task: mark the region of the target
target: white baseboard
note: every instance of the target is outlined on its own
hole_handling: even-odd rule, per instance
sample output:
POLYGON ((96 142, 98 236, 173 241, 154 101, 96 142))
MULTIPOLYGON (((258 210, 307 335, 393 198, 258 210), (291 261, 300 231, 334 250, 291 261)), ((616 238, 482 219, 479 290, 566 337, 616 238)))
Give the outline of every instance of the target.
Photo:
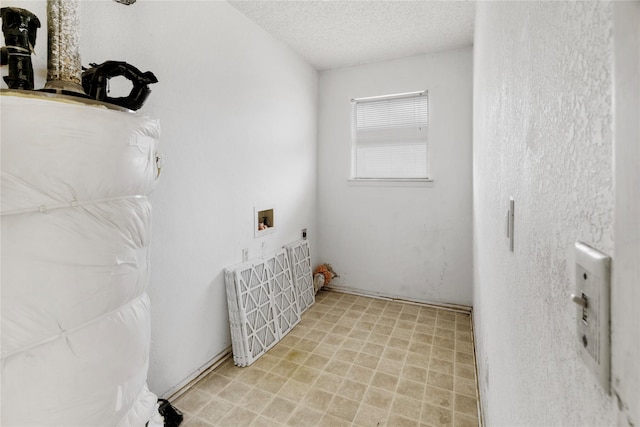
POLYGON ((231 356, 232 348, 228 347, 219 353, 182 381, 159 397, 172 401, 176 399, 186 392, 205 376, 215 369, 227 359, 231 356))
POLYGON ((479 427, 485 427, 484 418, 484 413, 482 407, 482 400, 480 395, 479 372, 478 355, 476 347, 476 332, 474 320, 474 315, 472 311, 471 316, 471 325, 473 345, 475 366, 476 378, 476 388, 477 406, 479 425, 479 427))
POLYGON ((374 292, 366 290, 338 285, 326 285, 321 289, 325 290, 345 293, 369 297, 402 302, 407 303, 431 306, 438 308, 467 313, 472 313, 472 307, 464 305, 450 304, 446 303, 415 299, 407 299, 406 297, 395 295, 378 292, 374 292))

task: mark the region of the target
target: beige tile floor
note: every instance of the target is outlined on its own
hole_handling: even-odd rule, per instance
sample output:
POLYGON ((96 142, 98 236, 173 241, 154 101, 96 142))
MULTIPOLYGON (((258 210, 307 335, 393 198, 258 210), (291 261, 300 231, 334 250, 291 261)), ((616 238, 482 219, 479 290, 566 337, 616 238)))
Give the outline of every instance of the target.
POLYGON ((335 292, 319 291, 315 304, 303 316, 302 320, 285 338, 249 367, 237 368, 230 358, 172 403, 185 414, 184 426, 370 426, 478 426, 475 364, 470 319, 468 314, 419 305, 370 298, 335 292))

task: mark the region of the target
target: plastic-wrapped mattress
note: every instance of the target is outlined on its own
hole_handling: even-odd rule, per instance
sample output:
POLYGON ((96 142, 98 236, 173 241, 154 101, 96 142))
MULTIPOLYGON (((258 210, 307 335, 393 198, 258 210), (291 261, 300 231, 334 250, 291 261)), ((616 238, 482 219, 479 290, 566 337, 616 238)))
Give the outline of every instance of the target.
POLYGON ((60 98, 29 96, 3 90, 1 104, 1 426, 142 426, 157 415, 156 397, 146 386, 150 338, 149 298, 145 292, 149 275, 149 250, 151 226, 151 206, 147 196, 154 188, 159 172, 157 164, 158 122, 132 113, 60 98))

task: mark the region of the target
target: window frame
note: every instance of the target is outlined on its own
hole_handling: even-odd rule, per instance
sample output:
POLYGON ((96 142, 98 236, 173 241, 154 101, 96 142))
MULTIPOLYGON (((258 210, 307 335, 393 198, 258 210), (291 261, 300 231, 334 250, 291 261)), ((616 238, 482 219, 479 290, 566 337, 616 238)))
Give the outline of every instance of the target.
POLYGON ((349 181, 353 183, 383 183, 399 184, 406 183, 429 183, 433 182, 430 160, 431 156, 429 150, 430 113, 429 90, 418 91, 360 98, 351 99, 351 152, 349 181), (364 103, 397 99, 408 99, 425 95, 426 99, 426 136, 424 141, 425 147, 425 177, 375 177, 357 176, 357 150, 359 145, 357 135, 357 106, 364 103))

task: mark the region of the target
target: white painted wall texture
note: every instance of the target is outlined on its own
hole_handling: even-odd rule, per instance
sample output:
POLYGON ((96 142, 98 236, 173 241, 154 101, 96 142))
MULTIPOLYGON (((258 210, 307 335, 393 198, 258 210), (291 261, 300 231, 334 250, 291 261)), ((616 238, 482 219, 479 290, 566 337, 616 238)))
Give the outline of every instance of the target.
POLYGON ((318 261, 331 263, 341 277, 331 282, 349 290, 421 301, 472 305, 471 187, 472 47, 443 52, 321 72, 319 85, 318 200, 318 261), (429 152, 434 184, 365 184, 349 182, 351 146, 351 99, 356 98, 416 91, 428 89, 430 107, 429 152))
POLYGON ((614 207, 612 160, 613 139, 612 132, 612 8, 610 2, 480 2, 477 9, 474 60, 474 315, 480 388, 486 425, 497 426, 529 425, 602 426, 615 424, 614 400, 601 389, 577 354, 576 307, 568 298, 573 289, 573 246, 575 241, 582 241, 612 255, 614 207), (504 234, 504 218, 510 195, 515 199, 515 252, 510 254, 504 234))
MULTIPOLYGON (((150 294, 152 302, 152 345, 150 359, 149 387, 157 394, 163 394, 181 383, 231 344, 222 269, 241 261, 242 248, 248 248, 250 257, 258 257, 300 237, 302 228, 308 228, 313 254, 316 240, 316 160, 317 72, 282 44, 271 37, 225 2, 177 1, 162 2, 139 1, 131 6, 124 6, 112 1, 82 1, 81 6, 81 55, 83 64, 113 60, 127 61, 144 71, 152 70, 159 79, 141 113, 158 118, 162 126, 161 149, 166 159, 159 186, 152 196, 154 210, 150 294), (276 208, 276 232, 260 239, 254 239, 254 206, 276 208)), ((36 49, 36 87, 43 87, 46 74, 46 2, 7 2, 2 5, 16 4, 37 13, 43 23, 36 49)))

